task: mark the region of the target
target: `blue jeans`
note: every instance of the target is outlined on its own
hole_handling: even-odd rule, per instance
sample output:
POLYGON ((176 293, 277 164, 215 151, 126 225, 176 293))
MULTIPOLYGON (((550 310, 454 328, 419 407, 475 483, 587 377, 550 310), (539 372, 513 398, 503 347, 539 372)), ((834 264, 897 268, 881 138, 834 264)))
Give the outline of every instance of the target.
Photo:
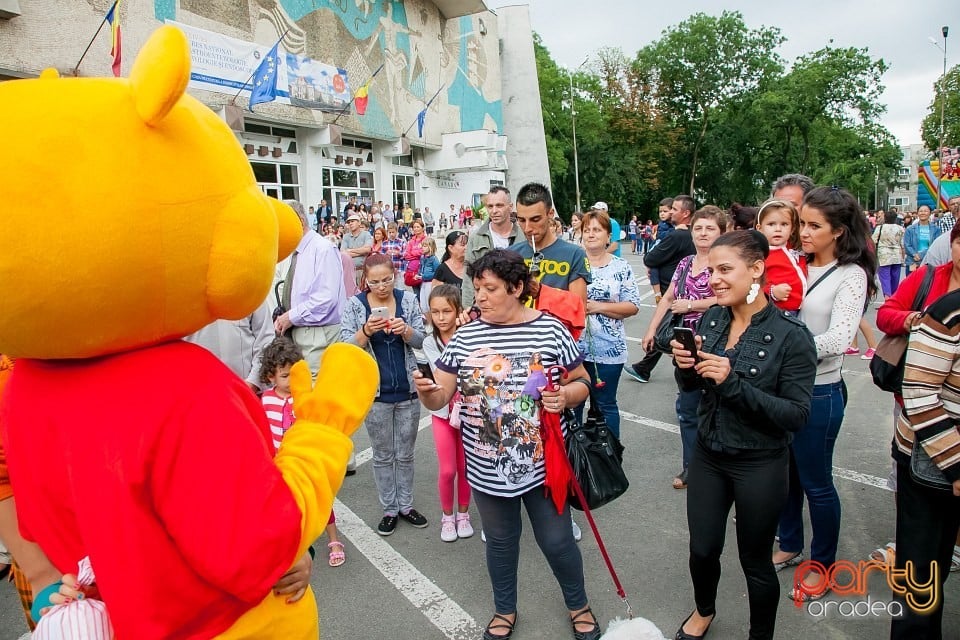
POLYGON ((496 613, 508 615, 517 611, 517 580, 522 524, 520 509, 521 502, 525 506, 537 543, 548 562, 561 588, 567 609, 574 612, 587 606, 582 557, 574 539, 570 523, 570 509, 567 505, 559 515, 551 499, 545 496, 543 486, 537 486, 523 494, 510 498, 490 495, 477 490, 472 493, 480 515, 487 540, 485 548, 488 571, 491 579, 496 613))
MULTIPOLYGON (((593 384, 590 391, 592 398, 591 402, 596 402, 598 408, 602 414, 610 431, 619 439, 620 435, 620 417, 617 402, 617 392, 623 364, 608 364, 589 362, 583 362, 584 366, 588 373, 593 384), (605 384, 599 389, 596 385, 598 376, 605 384)), ((582 425, 585 401, 573 410, 578 420, 582 425)))
POLYGON ((702 393, 700 389, 691 391, 679 390, 675 405, 680 431, 682 450, 682 469, 687 469, 696 446, 698 429, 698 420, 697 415, 702 393))
POLYGON ((841 524, 841 505, 832 474, 834 449, 844 415, 845 401, 845 389, 843 381, 814 386, 808 423, 795 435, 790 448, 790 482, 787 502, 779 521, 780 550, 790 553, 800 552, 804 549, 803 512, 804 495, 808 501, 813 535, 810 547, 810 559, 821 563, 828 568, 835 562, 841 524))

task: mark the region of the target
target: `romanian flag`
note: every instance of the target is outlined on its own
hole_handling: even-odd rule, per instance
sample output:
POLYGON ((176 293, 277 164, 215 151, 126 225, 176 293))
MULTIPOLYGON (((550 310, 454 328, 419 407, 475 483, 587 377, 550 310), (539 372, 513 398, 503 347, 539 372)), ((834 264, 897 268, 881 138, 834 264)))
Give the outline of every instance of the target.
POLYGON ((120 0, 116 0, 108 12, 105 18, 106 22, 110 25, 112 38, 111 54, 113 57, 112 69, 113 73, 116 77, 120 77, 121 61, 121 33, 119 21, 119 8, 120 0))
POLYGON ((369 98, 368 97, 368 92, 370 83, 370 79, 366 83, 357 90, 354 96, 354 103, 357 115, 363 116, 367 108, 369 98))

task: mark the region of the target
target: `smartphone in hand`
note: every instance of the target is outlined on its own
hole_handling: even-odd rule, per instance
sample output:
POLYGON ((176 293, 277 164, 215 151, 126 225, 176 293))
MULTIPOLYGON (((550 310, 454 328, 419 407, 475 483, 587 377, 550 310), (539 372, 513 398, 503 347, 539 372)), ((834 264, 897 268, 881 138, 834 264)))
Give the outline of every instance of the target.
POLYGON ((423 377, 435 382, 434 375, 429 363, 423 362, 417 362, 417 367, 423 376, 423 377))
POLYGON ((700 363, 701 359, 698 354, 698 349, 696 344, 695 337, 693 330, 686 327, 674 327, 674 339, 682 345, 684 349, 691 353, 696 363, 700 363))

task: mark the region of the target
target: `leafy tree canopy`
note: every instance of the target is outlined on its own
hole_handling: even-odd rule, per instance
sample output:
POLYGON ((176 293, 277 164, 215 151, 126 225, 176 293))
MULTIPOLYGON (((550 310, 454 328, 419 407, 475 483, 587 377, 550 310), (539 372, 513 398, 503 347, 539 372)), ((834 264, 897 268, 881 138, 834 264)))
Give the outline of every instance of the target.
MULTIPOLYGON (((538 37, 534 37, 552 182, 558 207, 566 217, 576 207, 573 149, 574 110, 582 206, 604 199, 620 217, 634 212, 649 217, 662 197, 691 192, 699 202, 728 206, 730 202, 757 203, 766 197, 775 178, 787 172, 804 172, 820 183, 839 184, 860 195, 864 205, 875 209, 874 192, 880 195, 893 180, 900 161, 900 150, 891 134, 879 123, 886 108, 880 102, 885 61, 871 57, 867 49, 828 47, 800 56, 788 67, 775 51, 785 40, 777 27, 748 28, 739 12, 724 11, 720 16, 692 15, 631 56, 618 49, 604 48, 592 55, 588 66, 572 72, 557 66, 538 37)), ((960 72, 956 67, 948 78, 948 120, 960 134, 960 72)), ((939 103, 936 97, 924 127, 937 110, 933 141, 939 138, 939 103)))

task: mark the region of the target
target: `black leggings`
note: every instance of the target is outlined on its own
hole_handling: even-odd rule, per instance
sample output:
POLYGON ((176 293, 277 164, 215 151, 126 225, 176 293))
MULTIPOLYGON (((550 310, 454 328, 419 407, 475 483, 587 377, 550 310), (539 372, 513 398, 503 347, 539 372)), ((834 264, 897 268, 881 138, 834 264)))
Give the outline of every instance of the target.
POLYGON ((789 453, 786 447, 775 450, 741 450, 734 454, 717 452, 707 448, 699 439, 688 470, 687 515, 690 538, 690 553, 689 564, 697 609, 701 616, 715 615, 716 596, 721 572, 720 558, 724 547, 726 526, 731 504, 735 504, 737 517, 736 528, 739 559, 746 578, 750 610, 750 640, 773 639, 780 587, 771 558, 778 521, 787 496, 789 453))
MULTIPOLYGON (((960 524, 960 499, 948 491, 930 488, 919 484, 913 480, 907 464, 897 461, 897 504, 896 569, 903 570, 908 560, 913 563, 912 577, 916 584, 928 584, 931 580, 931 563, 936 562, 939 568, 939 602, 931 610, 921 614, 914 611, 905 601, 903 596, 895 596, 905 615, 892 620, 890 638, 894 640, 941 640, 944 599, 943 586, 948 577, 955 543, 960 524)), ((912 593, 917 603, 923 607, 930 602, 931 595, 922 593, 912 593)))

